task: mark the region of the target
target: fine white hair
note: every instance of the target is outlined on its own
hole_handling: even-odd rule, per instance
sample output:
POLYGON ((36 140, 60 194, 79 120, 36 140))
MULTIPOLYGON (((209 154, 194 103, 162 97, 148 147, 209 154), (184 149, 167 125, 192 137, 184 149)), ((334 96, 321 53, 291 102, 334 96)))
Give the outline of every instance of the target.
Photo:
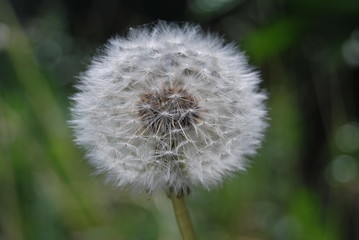
POLYGON ((195 185, 201 185, 208 189, 222 182, 226 177, 247 167, 247 157, 254 154, 260 145, 266 125, 265 93, 259 89, 260 77, 248 64, 245 55, 233 44, 227 44, 219 37, 202 31, 199 26, 190 24, 179 25, 160 22, 151 26, 144 26, 129 30, 127 37, 115 37, 110 40, 81 76, 77 87, 79 91, 73 96, 72 119, 70 123, 74 130, 77 144, 85 148, 90 162, 100 173, 104 173, 118 187, 151 192, 162 190, 179 195, 188 194, 195 185))

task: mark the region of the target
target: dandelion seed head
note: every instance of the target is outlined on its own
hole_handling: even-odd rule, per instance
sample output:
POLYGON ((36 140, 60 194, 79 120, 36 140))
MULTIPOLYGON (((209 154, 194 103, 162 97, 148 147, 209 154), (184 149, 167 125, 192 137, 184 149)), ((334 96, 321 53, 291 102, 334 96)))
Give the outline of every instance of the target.
POLYGON ((77 144, 87 149, 87 157, 92 164, 119 187, 150 192, 162 190, 180 195, 186 195, 197 185, 201 185, 208 189, 223 182, 225 178, 247 167, 247 158, 255 153, 261 142, 266 125, 266 111, 264 103, 266 96, 258 87, 260 80, 258 73, 248 66, 246 58, 233 44, 225 44, 223 40, 213 35, 203 33, 198 26, 187 24, 183 26, 161 22, 153 26, 131 29, 126 37, 118 37, 111 39, 101 53, 93 59, 87 70, 81 75, 78 86, 79 92, 73 96, 72 119, 70 123, 74 130, 77 144))

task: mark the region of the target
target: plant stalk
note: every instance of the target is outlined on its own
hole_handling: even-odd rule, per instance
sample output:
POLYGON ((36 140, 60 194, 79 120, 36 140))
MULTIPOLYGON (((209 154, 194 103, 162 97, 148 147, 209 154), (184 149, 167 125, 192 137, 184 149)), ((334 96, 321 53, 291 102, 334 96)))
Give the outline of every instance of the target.
POLYGON ((174 209, 177 223, 182 236, 182 240, 195 240, 195 236, 191 220, 189 214, 189 213, 185 204, 184 197, 179 197, 175 196, 171 193, 170 196, 174 209))

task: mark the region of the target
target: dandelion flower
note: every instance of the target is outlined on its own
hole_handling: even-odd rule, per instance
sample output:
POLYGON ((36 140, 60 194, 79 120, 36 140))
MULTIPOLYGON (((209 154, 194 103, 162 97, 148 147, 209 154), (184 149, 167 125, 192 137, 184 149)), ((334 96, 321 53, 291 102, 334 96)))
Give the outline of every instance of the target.
POLYGON ((219 37, 203 32, 198 26, 187 24, 182 26, 160 22, 151 27, 142 27, 131 29, 126 37, 115 37, 109 41, 99 55, 94 58, 87 70, 80 76, 79 91, 73 98, 72 119, 71 124, 74 129, 77 143, 86 148, 89 161, 99 172, 104 174, 119 187, 150 192, 161 190, 180 196, 187 195, 194 186, 201 185, 208 189, 221 183, 227 177, 240 170, 245 170, 248 156, 253 155, 260 144, 266 124, 265 118, 266 112, 264 102, 266 96, 258 87, 260 80, 259 75, 248 65, 246 57, 232 44, 227 44, 219 37))

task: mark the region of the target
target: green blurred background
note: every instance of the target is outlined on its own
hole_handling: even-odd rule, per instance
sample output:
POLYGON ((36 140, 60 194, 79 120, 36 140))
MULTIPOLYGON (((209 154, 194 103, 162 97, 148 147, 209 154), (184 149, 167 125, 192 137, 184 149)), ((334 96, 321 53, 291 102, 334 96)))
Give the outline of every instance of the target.
POLYGON ((187 198, 196 231, 199 239, 280 240, 348 240, 359 239, 359 100, 358 94, 359 60, 359 1, 355 0, 154 0, 97 0, 16 0, 10 1, 0 0, 0 240, 51 240, 64 239, 83 240, 156 239, 163 240, 180 239, 170 202, 163 196, 156 196, 150 199, 117 190, 110 184, 104 184, 101 176, 95 176, 83 157, 83 152, 73 145, 71 132, 65 123, 69 118, 69 98, 73 93, 77 75, 86 68, 90 58, 107 39, 117 34, 125 34, 129 27, 161 19, 173 21, 187 21, 200 23, 204 29, 217 32, 230 41, 238 43, 261 73, 264 81, 262 85, 269 93, 268 107, 271 120, 264 144, 249 170, 226 182, 223 187, 209 192, 200 189, 187 198))

